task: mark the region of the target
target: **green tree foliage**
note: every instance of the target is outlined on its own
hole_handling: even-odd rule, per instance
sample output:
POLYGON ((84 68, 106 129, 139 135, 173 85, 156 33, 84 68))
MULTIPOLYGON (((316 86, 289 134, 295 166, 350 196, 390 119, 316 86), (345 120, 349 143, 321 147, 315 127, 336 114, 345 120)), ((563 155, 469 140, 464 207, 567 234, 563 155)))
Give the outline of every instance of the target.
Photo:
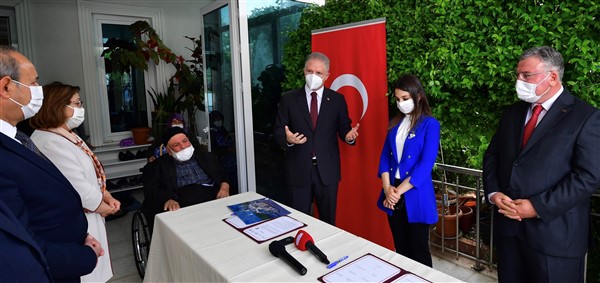
POLYGON ((413 73, 420 77, 426 89, 434 114, 442 123, 442 143, 446 163, 474 168, 481 168, 483 153, 487 147, 503 109, 517 100, 514 88, 515 82, 514 70, 522 52, 531 47, 543 45, 554 46, 565 58, 564 85, 578 97, 596 106, 600 105, 600 7, 596 1, 516 1, 477 0, 455 1, 441 0, 419 1, 375 0, 329 0, 324 7, 315 6, 304 10, 299 28, 290 35, 290 43, 285 47, 284 65, 288 75, 283 89, 291 89, 303 85, 302 77, 297 75, 302 72, 305 56, 311 51, 310 34, 312 30, 382 17, 386 17, 387 39, 388 80, 390 84, 398 77, 406 73, 413 73))
MULTIPOLYGON (((600 3, 596 0, 549 1, 443 0, 407 1, 402 0, 328 0, 323 7, 314 6, 304 10, 298 29, 290 35, 290 41, 285 50, 284 63, 287 75, 283 89, 297 88, 303 85, 302 71, 305 57, 311 51, 310 36, 312 30, 377 18, 386 17, 388 78, 389 85, 402 74, 413 73, 422 79, 435 117, 440 120, 442 127, 442 141, 445 163, 473 168, 481 168, 483 154, 494 132, 503 109, 516 101, 514 72, 519 58, 523 51, 534 46, 549 45, 561 52, 565 59, 565 72, 562 84, 576 96, 596 106, 600 106, 600 3)), ((600 252, 595 249, 588 256, 588 282, 596 282, 600 277, 600 252)), ((592 224, 592 232, 597 243, 600 238, 600 221, 595 217, 592 224)), ((599 213, 597 199, 592 204, 594 213, 599 213)))

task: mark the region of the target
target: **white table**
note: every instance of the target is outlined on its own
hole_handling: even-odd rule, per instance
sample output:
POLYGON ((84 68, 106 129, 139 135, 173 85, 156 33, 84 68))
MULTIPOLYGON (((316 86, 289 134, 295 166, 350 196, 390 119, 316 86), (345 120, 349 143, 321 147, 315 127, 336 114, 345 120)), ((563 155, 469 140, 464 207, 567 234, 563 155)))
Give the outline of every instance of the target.
MULTIPOLYGON (((282 260, 271 255, 268 246, 271 240, 259 244, 221 220, 231 216, 231 210, 226 206, 262 198, 260 194, 249 192, 181 209, 177 211, 158 214, 155 219, 154 228, 144 282, 317 282, 317 278, 331 271, 309 251, 300 251, 292 244, 286 246, 286 250, 308 269, 308 273, 302 277, 282 260)), ((333 226, 286 206, 282 205, 291 212, 290 216, 308 225, 302 229, 312 236, 317 246, 333 261, 346 255, 350 257, 337 266, 341 266, 364 255, 369 253, 433 282, 459 282, 459 280, 402 256, 388 249, 333 226)), ((296 236, 296 230, 275 238, 278 240, 290 236, 296 236)))

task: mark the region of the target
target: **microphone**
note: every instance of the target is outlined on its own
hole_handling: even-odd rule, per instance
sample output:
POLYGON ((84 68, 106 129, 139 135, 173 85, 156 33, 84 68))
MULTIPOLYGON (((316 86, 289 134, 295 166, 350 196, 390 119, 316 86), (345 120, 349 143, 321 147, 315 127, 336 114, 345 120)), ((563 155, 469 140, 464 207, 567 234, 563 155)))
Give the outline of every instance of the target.
POLYGON ((316 247, 312 238, 308 233, 303 230, 299 230, 296 236, 295 240, 295 244, 298 249, 304 251, 308 249, 322 262, 326 264, 329 264, 330 262, 327 258, 327 257, 321 250, 316 247))
POLYGON ((285 245, 292 243, 294 238, 291 236, 278 241, 274 241, 269 244, 269 250, 273 256, 280 258, 283 260, 301 275, 305 275, 307 273, 307 269, 285 250, 285 245))

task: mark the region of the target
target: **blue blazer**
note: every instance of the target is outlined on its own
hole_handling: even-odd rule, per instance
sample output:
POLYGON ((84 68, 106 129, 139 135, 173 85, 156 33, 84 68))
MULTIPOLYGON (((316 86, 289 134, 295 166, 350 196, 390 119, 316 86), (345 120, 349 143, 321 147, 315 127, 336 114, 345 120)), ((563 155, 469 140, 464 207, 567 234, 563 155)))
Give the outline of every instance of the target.
POLYGON ((96 265, 97 258, 93 250, 84 244, 87 233, 87 222, 79 195, 58 169, 51 163, 44 160, 28 149, 0 132, 0 189, 0 198, 13 213, 22 225, 30 232, 44 254, 48 264, 50 272, 55 282, 79 282, 81 276, 90 273, 96 265))
MULTIPOLYGON (((418 223, 433 224, 437 222, 438 216, 431 173, 437 157, 440 135, 440 124, 434 117, 426 116, 416 127, 416 129, 410 131, 404 145, 402 156, 399 163, 397 162, 398 158, 398 154, 396 146, 396 136, 400 123, 388 131, 381 154, 378 175, 379 178, 383 172, 388 172, 393 182, 394 177, 399 169, 401 181, 411 176, 411 183, 414 187, 403 194, 408 216, 409 223, 418 223)), ((379 207, 391 215, 393 211, 382 206, 383 194, 383 190, 377 203, 379 207)))
POLYGON ((0 253, 0 273, 2 278, 1 282, 51 282, 51 278, 45 257, 41 250, 30 234, 15 217, 10 209, 0 199, 0 246, 2 250, 0 253))

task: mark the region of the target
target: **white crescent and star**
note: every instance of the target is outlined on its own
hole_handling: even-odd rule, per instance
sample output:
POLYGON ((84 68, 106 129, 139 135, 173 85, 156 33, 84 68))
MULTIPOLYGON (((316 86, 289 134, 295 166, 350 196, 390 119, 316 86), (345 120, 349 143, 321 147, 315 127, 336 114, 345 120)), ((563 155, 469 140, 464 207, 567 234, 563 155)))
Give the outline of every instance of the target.
POLYGON ((336 91, 343 87, 348 86, 355 88, 361 96, 363 104, 363 108, 361 118, 364 117, 368 107, 368 95, 366 87, 358 77, 352 74, 343 74, 335 79, 332 83, 330 87, 332 90, 336 91))

